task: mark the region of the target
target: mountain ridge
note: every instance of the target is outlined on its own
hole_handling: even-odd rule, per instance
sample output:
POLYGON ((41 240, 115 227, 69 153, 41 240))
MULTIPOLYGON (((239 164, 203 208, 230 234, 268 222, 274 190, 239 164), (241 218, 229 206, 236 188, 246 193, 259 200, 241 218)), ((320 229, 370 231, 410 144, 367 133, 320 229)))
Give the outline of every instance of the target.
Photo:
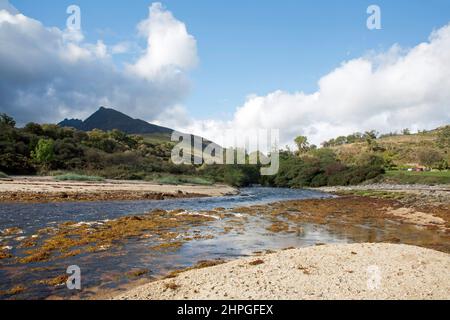
POLYGON ((121 112, 111 108, 107 108, 102 106, 95 112, 83 121, 79 119, 65 119, 57 124, 62 127, 71 127, 83 131, 91 131, 95 129, 106 131, 110 131, 116 129, 128 134, 153 134, 157 133, 166 134, 171 134, 175 130, 153 124, 140 119, 135 119, 121 112))

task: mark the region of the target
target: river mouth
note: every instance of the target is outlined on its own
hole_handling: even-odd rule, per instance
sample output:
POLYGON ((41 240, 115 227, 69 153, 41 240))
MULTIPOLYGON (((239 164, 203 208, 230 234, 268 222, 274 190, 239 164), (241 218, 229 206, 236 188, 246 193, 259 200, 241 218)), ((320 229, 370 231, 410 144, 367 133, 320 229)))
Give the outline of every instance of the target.
POLYGON ((264 188, 242 189, 239 196, 215 198, 184 199, 153 201, 42 204, 34 205, 18 204, 0 205, 0 227, 3 231, 0 246, 8 248, 7 252, 10 256, 0 260, 0 299, 83 299, 105 297, 142 282, 160 278, 175 270, 191 267, 200 261, 227 260, 290 247, 301 247, 331 243, 372 242, 389 240, 395 236, 396 241, 419 244, 438 243, 442 240, 431 231, 401 224, 393 220, 361 219, 357 223, 337 217, 334 223, 320 221, 316 219, 302 219, 308 215, 302 211, 302 199, 330 199, 334 196, 314 191, 264 188), (65 283, 67 266, 76 265, 81 268, 82 290, 69 291, 65 283), (46 249, 44 258, 34 259, 36 253, 42 253, 41 249, 46 249), (67 247, 61 240, 72 240, 67 247), (33 246, 23 245, 34 239, 33 246), (46 235, 40 230, 53 230, 46 235), (9 230, 10 235, 5 235, 5 230, 9 230))

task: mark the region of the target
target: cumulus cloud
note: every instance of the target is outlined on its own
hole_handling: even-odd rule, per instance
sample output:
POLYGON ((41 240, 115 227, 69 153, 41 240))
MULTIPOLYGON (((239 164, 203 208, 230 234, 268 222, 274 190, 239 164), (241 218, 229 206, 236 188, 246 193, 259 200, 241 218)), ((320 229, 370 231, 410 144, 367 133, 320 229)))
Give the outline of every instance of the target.
POLYGON ((129 53, 134 53, 142 51, 142 49, 136 43, 128 41, 125 41, 114 44, 110 49, 111 54, 115 55, 129 53))
POLYGON ((5 112, 15 117, 20 124, 30 121, 46 122, 57 121, 65 117, 84 117, 94 111, 101 105, 110 106, 134 116, 151 120, 166 109, 176 105, 186 97, 190 86, 187 71, 197 63, 196 40, 187 33, 185 26, 158 3, 151 6, 149 18, 139 24, 139 32, 147 37, 148 47, 145 52, 136 62, 121 69, 114 64, 112 55, 124 52, 125 48, 115 47, 109 48, 100 40, 95 43, 86 43, 81 32, 66 30, 45 26, 40 22, 16 12, 0 7, 0 99, 0 112, 5 112), (166 49, 178 52, 165 59, 160 58, 166 49))
POLYGON ((138 24, 138 34, 147 41, 147 47, 140 52, 132 42, 125 42, 109 47, 101 41, 87 44, 81 32, 46 27, 38 21, 20 14, 5 0, 0 1, 0 111, 14 116, 21 124, 29 121, 48 122, 57 121, 65 117, 85 117, 101 105, 113 107, 132 115, 183 131, 201 135, 220 143, 222 135, 226 130, 233 129, 242 132, 258 129, 280 129, 282 144, 290 143, 296 135, 307 135, 313 143, 319 144, 329 138, 354 132, 375 129, 384 133, 409 127, 413 130, 433 128, 450 122, 450 25, 445 26, 431 34, 428 40, 412 48, 403 48, 396 44, 385 53, 371 54, 345 62, 318 80, 317 91, 311 93, 276 91, 263 96, 249 95, 244 104, 236 109, 233 117, 228 121, 217 119, 198 120, 191 117, 181 103, 191 89, 188 73, 198 62, 196 38, 189 34, 184 23, 178 20, 158 2, 150 5, 148 18, 138 24), (129 62, 122 68, 116 67, 113 55, 126 53, 132 50, 141 55, 133 62, 129 62))
POLYGON ((188 70, 196 66, 197 62, 197 50, 196 41, 194 37, 188 34, 185 24, 174 18, 172 14, 164 9, 161 3, 153 3, 149 9, 149 18, 141 22, 138 27, 140 35, 147 38, 147 49, 144 55, 134 64, 128 66, 128 70, 144 78, 150 79, 162 73, 171 72, 179 72, 188 70))
POLYGON ((15 7, 10 4, 8 0, 0 0, 0 10, 5 10, 12 14, 18 14, 19 12, 15 7))
POLYGON ((396 45, 386 52, 374 54, 344 62, 339 67, 322 77, 318 83, 318 90, 312 93, 276 91, 263 96, 249 96, 244 104, 237 109, 231 121, 196 121, 192 119, 185 120, 186 126, 183 130, 192 131, 197 134, 202 134, 210 139, 218 139, 225 129, 234 128, 240 130, 249 130, 259 128, 279 128, 282 144, 291 143, 294 137, 301 134, 309 136, 313 143, 319 144, 329 138, 354 132, 375 129, 381 132, 389 132, 403 128, 418 129, 430 129, 450 122, 450 24, 430 34, 429 40, 409 49, 404 49, 396 45))

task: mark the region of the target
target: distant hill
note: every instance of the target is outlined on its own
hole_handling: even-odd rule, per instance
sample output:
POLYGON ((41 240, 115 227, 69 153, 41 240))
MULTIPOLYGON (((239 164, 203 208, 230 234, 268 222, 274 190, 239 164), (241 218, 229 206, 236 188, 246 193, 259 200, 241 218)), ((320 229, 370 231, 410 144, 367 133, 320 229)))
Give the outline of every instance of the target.
MULTIPOLYGON (((413 134, 398 134, 383 136, 376 139, 375 142, 380 150, 379 153, 385 157, 392 159, 393 163, 400 167, 410 167, 419 166, 419 162, 418 155, 421 150, 434 150, 442 154, 443 158, 450 162, 450 147, 439 144, 439 137, 450 130, 450 125, 432 130, 413 134)), ((354 143, 344 144, 337 146, 330 146, 336 152, 340 159, 346 163, 353 163, 357 157, 368 150, 368 146, 366 142, 358 142, 354 143)))
MULTIPOLYGON (((90 131, 97 129, 104 131, 110 131, 116 129, 129 134, 133 134, 142 136, 146 142, 156 144, 171 142, 171 135, 175 130, 168 128, 155 125, 139 119, 134 119, 127 115, 113 109, 102 107, 84 121, 77 119, 66 119, 57 124, 61 127, 69 127, 84 131, 90 131)), ((190 136, 193 137, 202 139, 202 149, 206 148, 209 144, 213 143, 218 148, 222 148, 213 142, 198 136, 192 135, 190 136)))
POLYGON ((106 131, 110 131, 116 129, 129 134, 139 134, 143 135, 148 134, 157 134, 170 135, 174 130, 169 128, 158 126, 139 119, 134 119, 127 115, 113 109, 100 107, 100 109, 94 113, 84 121, 77 119, 66 119, 59 123, 58 125, 62 127, 70 127, 84 131, 90 131, 96 129, 106 131))

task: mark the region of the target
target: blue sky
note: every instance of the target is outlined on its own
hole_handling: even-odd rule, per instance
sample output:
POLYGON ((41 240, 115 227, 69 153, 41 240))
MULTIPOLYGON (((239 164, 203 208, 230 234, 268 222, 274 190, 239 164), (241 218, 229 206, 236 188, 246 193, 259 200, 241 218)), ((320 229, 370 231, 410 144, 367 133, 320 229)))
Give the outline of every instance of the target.
MULTIPOLYGON (((450 122, 450 1, 446 0, 303 0, 270 1, 266 0, 169 0, 158 3, 146 0, 78 0, 10 0, 23 16, 13 10, 0 11, 0 111, 13 115, 19 123, 57 121, 66 117, 85 118, 101 105, 115 108, 131 116, 217 141, 226 130, 280 129, 281 145, 292 142, 297 135, 306 135, 316 144, 337 136, 374 129, 385 133, 409 128, 413 131, 434 128, 450 122), (74 4, 81 8, 82 35, 66 29, 67 7, 74 4), (381 30, 369 30, 366 25, 368 7, 374 4, 381 8, 381 30), (117 52, 117 44, 128 44, 126 52, 117 52)), ((7 0, 0 0, 0 8, 7 6, 7 0)))
MULTIPOLYGON (((176 18, 185 23, 189 31, 197 40, 200 64, 191 74, 193 89, 184 103, 192 115, 198 118, 231 117, 236 107, 243 104, 246 96, 253 93, 261 95, 277 90, 313 92, 316 88, 319 78, 346 60, 364 55, 368 50, 385 50, 396 42, 407 48, 425 40, 431 31, 444 25, 450 21, 450 0, 420 0, 372 1, 356 0, 336 1, 332 0, 306 1, 293 0, 283 1, 254 0, 224 1, 196 0, 167 0, 162 3, 176 18), (382 8, 382 30, 371 31, 366 28, 367 6, 374 3, 382 8)), ((63 29, 67 18, 65 11, 70 4, 80 5, 82 12, 82 27, 87 40, 94 42, 101 38, 107 44, 136 38, 136 25, 148 15, 149 0, 116 1, 98 0, 42 0, 38 1, 24 0, 11 0, 12 4, 24 14, 41 21, 47 26, 56 26, 63 29)))

